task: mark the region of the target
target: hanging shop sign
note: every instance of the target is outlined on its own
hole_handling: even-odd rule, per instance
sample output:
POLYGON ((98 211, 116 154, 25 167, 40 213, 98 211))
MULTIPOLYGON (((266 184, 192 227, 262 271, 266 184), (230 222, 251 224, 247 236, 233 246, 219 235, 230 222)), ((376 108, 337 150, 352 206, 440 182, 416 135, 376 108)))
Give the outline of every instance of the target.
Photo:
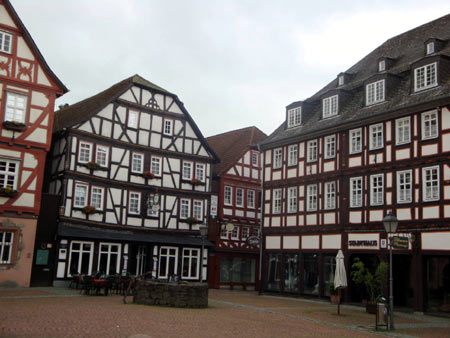
POLYGON ((246 241, 247 241, 247 244, 251 246, 258 246, 260 242, 260 240, 258 236, 249 236, 246 241))
POLYGON ((396 249, 409 249, 409 237, 399 236, 393 236, 392 238, 391 236, 392 243, 392 247, 396 249))

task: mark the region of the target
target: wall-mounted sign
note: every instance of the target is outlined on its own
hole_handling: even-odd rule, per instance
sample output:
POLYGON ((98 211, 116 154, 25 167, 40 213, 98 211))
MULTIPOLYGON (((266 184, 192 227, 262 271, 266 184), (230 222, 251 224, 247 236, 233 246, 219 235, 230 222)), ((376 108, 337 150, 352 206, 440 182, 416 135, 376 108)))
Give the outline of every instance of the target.
POLYGON ((217 216, 217 212, 218 196, 216 195, 211 195, 211 204, 210 213, 211 217, 215 217, 217 216))
POLYGON ((247 241, 247 244, 251 246, 258 246, 260 242, 260 240, 258 236, 249 236, 246 241, 247 241))
POLYGON ((392 238, 391 236, 392 243, 392 247, 396 249, 408 249, 409 247, 409 237, 401 236, 393 236, 392 238))
POLYGON ((348 237, 348 249, 352 249, 375 250, 379 249, 380 245, 379 233, 363 234, 357 233, 359 234, 349 234, 348 237))

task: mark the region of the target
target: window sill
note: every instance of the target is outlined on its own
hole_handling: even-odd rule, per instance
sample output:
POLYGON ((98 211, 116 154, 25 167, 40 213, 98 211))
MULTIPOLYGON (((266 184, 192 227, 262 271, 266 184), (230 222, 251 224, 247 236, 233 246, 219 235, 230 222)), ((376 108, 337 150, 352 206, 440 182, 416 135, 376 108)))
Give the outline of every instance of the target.
POLYGON ((3 188, 1 189, 0 190, 0 196, 3 197, 15 197, 18 193, 18 191, 17 190, 7 191, 3 188))
POLYGON ((24 123, 9 121, 4 121, 3 123, 3 127, 6 129, 14 131, 18 131, 22 132, 26 130, 27 128, 27 127, 24 123))
POLYGON ((91 170, 109 171, 109 167, 107 167, 101 166, 97 164, 93 164, 90 162, 88 163, 82 163, 81 165, 91 170))

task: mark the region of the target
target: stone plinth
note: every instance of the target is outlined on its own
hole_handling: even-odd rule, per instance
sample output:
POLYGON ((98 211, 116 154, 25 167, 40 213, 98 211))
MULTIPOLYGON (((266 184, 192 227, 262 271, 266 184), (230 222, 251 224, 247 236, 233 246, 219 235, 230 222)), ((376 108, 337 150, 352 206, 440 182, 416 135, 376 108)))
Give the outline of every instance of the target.
POLYGON ((133 302, 137 304, 156 305, 176 307, 199 308, 206 308, 208 305, 208 287, 207 283, 190 282, 170 283, 165 281, 155 280, 137 280, 136 283, 133 294, 133 302))

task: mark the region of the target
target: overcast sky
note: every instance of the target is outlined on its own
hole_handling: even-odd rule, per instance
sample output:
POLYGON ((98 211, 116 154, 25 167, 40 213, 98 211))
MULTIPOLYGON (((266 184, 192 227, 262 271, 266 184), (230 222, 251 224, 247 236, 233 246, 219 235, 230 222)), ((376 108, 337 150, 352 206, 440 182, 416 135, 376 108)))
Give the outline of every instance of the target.
POLYGON ((268 135, 284 121, 285 106, 294 101, 306 99, 388 39, 415 27, 450 13, 450 0, 390 0, 353 1, 345 0, 313 1, 223 0, 185 1, 155 0, 10 0, 51 68, 70 91, 58 100, 57 104, 74 103, 93 95, 130 76, 137 74, 177 95, 196 122, 205 137, 236 129, 255 125, 268 135))

